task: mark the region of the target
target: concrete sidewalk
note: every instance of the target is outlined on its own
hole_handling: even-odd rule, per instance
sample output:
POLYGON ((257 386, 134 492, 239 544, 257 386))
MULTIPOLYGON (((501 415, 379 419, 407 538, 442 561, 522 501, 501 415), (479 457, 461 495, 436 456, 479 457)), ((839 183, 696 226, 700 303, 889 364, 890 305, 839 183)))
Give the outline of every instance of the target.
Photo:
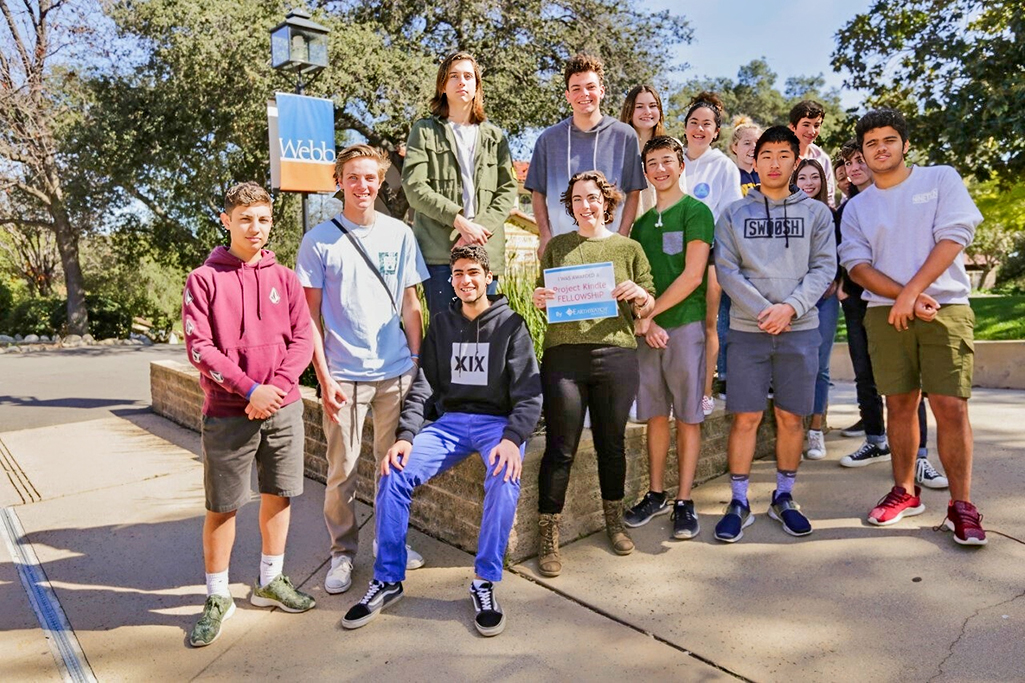
MULTIPOLYGON (((835 462, 861 442, 829 435, 827 460, 803 463, 795 494, 816 528, 808 539, 792 539, 763 514, 773 485, 773 463, 756 463, 751 493, 757 520, 737 545, 716 544, 710 534, 730 490, 723 477, 695 491, 703 528, 699 540, 668 542, 669 518, 662 517, 633 533, 639 550, 625 559, 611 554, 601 533, 566 546, 563 577, 540 579, 532 561, 510 569, 498 592, 509 620, 504 635, 486 640, 475 633, 467 587, 472 575, 472 556, 413 531, 409 541, 427 558, 427 566, 408 575, 405 599, 366 628, 348 633, 338 623, 348 607, 360 598, 370 575, 369 543, 363 544, 350 593, 329 597, 322 589, 327 543, 321 513, 322 487, 311 480, 295 503, 285 571, 318 599, 318 608, 302 616, 251 608, 246 599, 260 559, 255 503, 242 508, 231 574, 238 610, 215 645, 194 651, 184 643, 203 601, 201 542, 203 495, 198 436, 143 410, 146 395, 108 374, 110 360, 84 357, 60 384, 65 394, 82 400, 82 406, 52 405, 43 425, 22 414, 25 429, 0 418, 0 451, 8 477, 0 478, 0 506, 10 506, 25 529, 24 545, 33 549, 97 680, 414 678, 429 673, 441 679, 592 680, 656 677, 674 680, 826 680, 993 681, 1022 680, 1025 669, 1025 592, 1021 570, 1025 547, 991 532, 989 547, 970 551, 954 545, 949 534, 932 530, 943 519, 946 493, 926 491, 927 513, 882 530, 862 522, 869 508, 889 487, 886 464, 846 471, 835 462), (95 393, 115 411, 87 400, 95 393)), ((987 527, 1017 536, 1025 474, 1020 458, 1025 449, 1025 394, 981 389, 971 403, 977 450, 974 490, 987 527)), ((0 669, 5 680, 54 680, 60 673, 5 544, 0 542, 0 669)), ((833 392, 830 422, 837 428, 854 421, 853 388, 841 384, 833 392)), ((32 386, 13 385, 10 359, 0 358, 0 394, 61 401, 32 386)), ((118 378, 132 376, 160 353, 175 357, 181 347, 118 358, 118 378)), ((28 378, 46 359, 17 356, 17 372, 28 378)))

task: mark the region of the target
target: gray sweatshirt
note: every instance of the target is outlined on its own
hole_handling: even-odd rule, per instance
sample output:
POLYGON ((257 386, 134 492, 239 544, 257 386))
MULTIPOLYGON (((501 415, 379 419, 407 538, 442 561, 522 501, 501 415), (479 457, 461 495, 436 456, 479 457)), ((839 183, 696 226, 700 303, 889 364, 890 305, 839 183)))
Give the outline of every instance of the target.
POLYGON ((742 199, 728 206, 716 224, 715 235, 716 242, 715 255, 717 276, 722 288, 731 298, 730 329, 758 333, 758 315, 772 304, 785 303, 795 308, 796 316, 791 324, 791 331, 817 329, 818 319, 816 304, 831 283, 836 271, 836 249, 833 218, 826 204, 810 198, 800 189, 781 201, 767 199, 756 186, 742 199))
MULTIPOLYGON (((849 200, 844 210, 841 227, 842 239, 839 249, 840 263, 849 271, 865 262, 902 285, 910 281, 922 266, 937 243, 948 239, 964 247, 972 242, 975 229, 983 220, 958 173, 949 166, 913 166, 907 179, 894 187, 882 189, 873 186, 849 200)), ((963 251, 945 272, 924 291, 942 304, 967 304, 971 285, 965 269, 963 251)), ((869 306, 891 306, 895 301, 866 290, 863 295, 869 306)))
MULTIPOLYGON (((572 116, 544 130, 536 142, 524 186, 527 190, 539 192, 545 196, 552 236, 576 231, 576 224, 561 201, 561 196, 568 188, 569 179, 576 173, 591 170, 599 170, 624 194, 645 189, 647 185, 638 151, 638 139, 633 127, 609 116, 605 116, 592 130, 583 131, 572 124, 572 116)), ((620 202, 613 225, 606 226, 613 231, 618 230, 624 203, 620 202)))

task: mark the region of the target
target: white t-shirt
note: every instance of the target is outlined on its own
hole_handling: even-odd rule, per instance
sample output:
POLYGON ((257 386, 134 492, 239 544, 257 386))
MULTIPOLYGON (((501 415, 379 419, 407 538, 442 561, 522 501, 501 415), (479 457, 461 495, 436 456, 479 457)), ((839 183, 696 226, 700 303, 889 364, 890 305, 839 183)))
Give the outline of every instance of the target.
POLYGON ((719 150, 714 148, 708 148, 698 159, 685 158, 684 174, 690 195, 701 201, 712 211, 714 218, 717 222, 726 207, 743 197, 740 185, 740 173, 735 163, 719 150))
POLYGON ((479 124, 461 124, 451 121, 447 121, 453 132, 456 143, 456 156, 460 170, 461 178, 464 218, 473 219, 476 214, 476 201, 474 179, 474 160, 477 144, 479 128, 479 124))
MULTIPOLYGON (((303 237, 297 259, 296 272, 303 287, 323 289, 322 307, 325 353, 331 376, 339 381, 377 381, 396 377, 409 370, 413 364, 398 314, 381 282, 349 239, 330 220, 317 225, 303 237)), ((411 229, 405 223, 376 212, 373 226, 358 226, 340 215, 335 216, 359 241, 387 284, 397 307, 401 310, 403 290, 427 279, 429 275, 411 229)))

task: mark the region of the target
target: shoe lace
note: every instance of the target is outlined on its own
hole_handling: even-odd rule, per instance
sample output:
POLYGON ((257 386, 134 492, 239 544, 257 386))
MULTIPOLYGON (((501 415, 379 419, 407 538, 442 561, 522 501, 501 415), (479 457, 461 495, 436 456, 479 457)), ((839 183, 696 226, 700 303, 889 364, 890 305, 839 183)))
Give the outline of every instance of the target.
POLYGON ((906 493, 899 493, 896 489, 892 489, 877 503, 877 507, 895 507, 899 506, 910 496, 906 493))
POLYGON ((858 459, 866 457, 874 451, 878 450, 875 444, 870 443, 866 441, 857 451, 850 456, 853 459, 858 459))
POLYGON ((541 529, 542 551, 542 555, 550 555, 555 554, 555 550, 559 540, 558 536, 559 532, 558 526, 552 521, 542 519, 540 523, 541 529))
POLYGON ((484 586, 472 588, 481 606, 482 611, 492 610, 493 593, 491 589, 484 586))
POLYGON ((683 520, 689 522, 694 520, 695 515, 689 506, 682 504, 676 504, 672 514, 674 520, 683 520))
POLYGON ((367 592, 364 597, 360 600, 360 604, 369 604, 374 598, 384 587, 383 583, 381 583, 375 580, 376 581, 371 581, 367 592))
POLYGON ((919 458, 918 460, 921 478, 926 479, 934 479, 940 477, 939 473, 926 458, 919 458))

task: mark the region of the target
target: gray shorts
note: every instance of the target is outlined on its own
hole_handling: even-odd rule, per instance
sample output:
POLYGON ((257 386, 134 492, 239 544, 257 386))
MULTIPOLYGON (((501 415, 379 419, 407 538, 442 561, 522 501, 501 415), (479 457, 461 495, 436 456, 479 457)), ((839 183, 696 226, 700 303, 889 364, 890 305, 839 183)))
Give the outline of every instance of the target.
POLYGON ((818 372, 818 350, 821 337, 817 329, 789 332, 776 335, 761 332, 755 333, 730 329, 727 341, 727 364, 730 376, 726 400, 726 411, 733 413, 763 412, 766 408, 768 391, 771 383, 776 407, 794 414, 804 416, 812 414, 814 407, 815 380, 818 372))
POLYGON ((212 512, 224 513, 236 510, 250 500, 252 493, 250 486, 252 462, 256 460, 260 492, 289 498, 300 495, 303 490, 304 464, 304 432, 302 399, 282 408, 266 420, 251 420, 247 417, 202 417, 202 440, 206 509, 212 512))
POLYGON ((637 353, 640 381, 637 398, 637 418, 643 422, 655 417, 669 416, 671 406, 676 419, 687 424, 698 424, 704 421, 701 403, 706 376, 704 320, 666 329, 669 339, 666 349, 652 349, 642 338, 638 339, 637 353))

